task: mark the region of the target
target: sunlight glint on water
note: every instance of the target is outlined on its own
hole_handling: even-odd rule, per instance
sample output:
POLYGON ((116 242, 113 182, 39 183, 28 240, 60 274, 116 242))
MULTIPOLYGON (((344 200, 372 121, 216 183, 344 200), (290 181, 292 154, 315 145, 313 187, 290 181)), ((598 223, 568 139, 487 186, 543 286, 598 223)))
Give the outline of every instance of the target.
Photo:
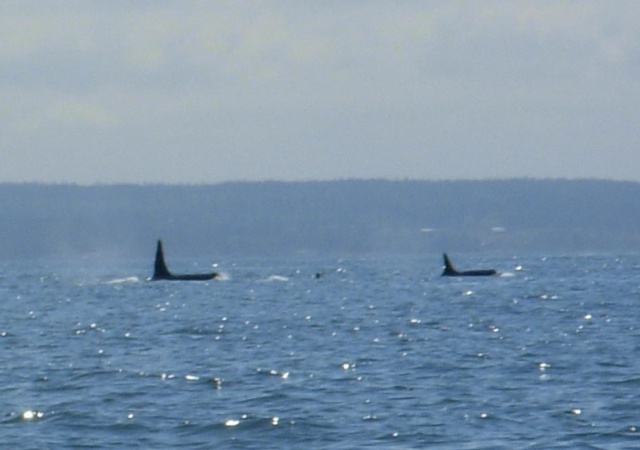
POLYGON ((127 262, 111 274, 91 267, 58 266, 50 262, 27 265, 3 263, 0 287, 3 308, 0 329, 4 444, 18 448, 76 447, 131 448, 219 447, 224 448, 281 448, 305 446, 319 448, 580 448, 588 445, 605 448, 631 448, 639 444, 638 385, 640 336, 636 325, 640 312, 640 257, 634 255, 481 257, 467 254, 466 259, 493 266, 511 275, 479 279, 441 278, 438 257, 267 260, 253 259, 229 261, 225 280, 189 283, 147 282, 148 264, 127 262))

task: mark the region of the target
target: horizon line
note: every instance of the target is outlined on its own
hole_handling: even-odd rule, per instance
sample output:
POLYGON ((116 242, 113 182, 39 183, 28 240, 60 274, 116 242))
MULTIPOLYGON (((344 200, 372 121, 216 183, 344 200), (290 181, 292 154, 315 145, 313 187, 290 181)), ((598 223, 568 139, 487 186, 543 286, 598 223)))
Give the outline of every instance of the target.
POLYGON ((0 186, 10 186, 95 187, 127 186, 134 187, 201 187, 240 184, 311 184, 353 182, 428 183, 444 183, 509 182, 518 181, 541 182, 599 182, 639 184, 640 180, 632 180, 595 177, 538 177, 522 176, 520 177, 456 178, 445 178, 439 179, 400 177, 396 178, 384 177, 347 177, 328 179, 309 179, 293 180, 273 179, 267 178, 259 180, 251 180, 245 179, 204 182, 173 182, 151 181, 138 182, 128 181, 113 181, 107 182, 99 181, 88 183, 72 181, 0 181, 0 186))

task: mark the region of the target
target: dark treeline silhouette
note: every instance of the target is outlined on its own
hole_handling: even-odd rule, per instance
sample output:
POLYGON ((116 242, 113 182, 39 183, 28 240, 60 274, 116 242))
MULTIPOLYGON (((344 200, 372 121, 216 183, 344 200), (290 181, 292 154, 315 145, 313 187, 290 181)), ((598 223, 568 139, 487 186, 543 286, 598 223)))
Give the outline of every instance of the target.
POLYGON ((156 240, 161 237, 174 256, 191 256, 217 254, 294 254, 306 252, 344 254, 378 252, 417 253, 449 251, 640 251, 640 183, 590 180, 540 180, 518 179, 491 181, 407 181, 353 180, 318 182, 239 182, 210 185, 104 185, 90 186, 23 184, 0 184, 0 210, 3 214, 0 229, 0 257, 6 258, 109 253, 152 257, 156 240))

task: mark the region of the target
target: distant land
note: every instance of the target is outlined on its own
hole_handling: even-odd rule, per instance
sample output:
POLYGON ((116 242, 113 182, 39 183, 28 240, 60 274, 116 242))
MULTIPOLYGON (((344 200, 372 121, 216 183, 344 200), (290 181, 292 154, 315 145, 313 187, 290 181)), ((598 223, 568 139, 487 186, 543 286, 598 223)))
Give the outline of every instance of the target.
POLYGON ((110 255, 152 258, 157 237, 164 239, 168 256, 341 254, 465 252, 629 252, 640 251, 640 183, 593 180, 549 180, 515 179, 490 181, 411 181, 353 180, 310 182, 238 182, 209 185, 102 185, 91 186, 26 184, 0 184, 0 258, 26 258, 77 255, 110 255))

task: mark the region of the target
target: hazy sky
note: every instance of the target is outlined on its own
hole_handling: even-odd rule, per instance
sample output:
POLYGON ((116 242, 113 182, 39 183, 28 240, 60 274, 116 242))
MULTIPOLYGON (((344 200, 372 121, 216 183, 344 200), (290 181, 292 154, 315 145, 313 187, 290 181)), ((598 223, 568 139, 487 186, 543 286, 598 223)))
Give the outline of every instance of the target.
POLYGON ((525 177, 602 178, 640 181, 640 2, 634 0, 600 1, 488 1, 363 1, 171 1, 151 0, 67 1, 0 1, 0 182, 26 181, 90 183, 132 182, 207 183, 235 180, 300 180, 353 178, 470 179, 525 177))

